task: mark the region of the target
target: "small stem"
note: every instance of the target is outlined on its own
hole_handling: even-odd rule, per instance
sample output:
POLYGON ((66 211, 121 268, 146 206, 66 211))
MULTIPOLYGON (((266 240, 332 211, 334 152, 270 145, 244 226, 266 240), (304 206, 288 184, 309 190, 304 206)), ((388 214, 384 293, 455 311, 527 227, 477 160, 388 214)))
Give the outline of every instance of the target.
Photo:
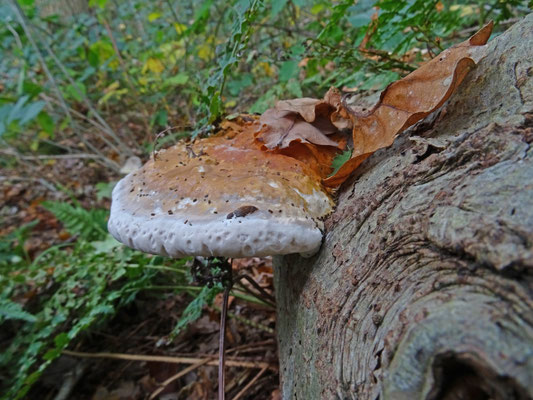
POLYGON ((218 391, 218 400, 225 400, 225 344, 226 324, 229 294, 233 285, 233 279, 232 270, 233 258, 231 262, 222 262, 222 267, 225 269, 223 282, 224 290, 221 314, 219 342, 219 357, 218 380, 219 384, 218 391))
POLYGON ((181 274, 187 274, 187 271, 185 270, 169 267, 164 266, 160 266, 146 265, 142 268, 146 268, 158 270, 170 271, 181 274))
POLYGON ((226 323, 229 293, 232 285, 228 285, 224 290, 221 316, 220 325, 219 348, 219 356, 218 381, 219 381, 218 396, 219 400, 224 400, 225 398, 225 343, 226 323))
MULTIPOLYGON (((273 334, 274 330, 271 328, 265 325, 261 324, 228 311, 227 315, 230 319, 234 319, 244 324, 261 330, 268 333, 273 334)), ((212 307, 219 312, 223 311, 222 310, 222 309, 216 306, 212 307)))
MULTIPOLYGON (((176 285, 150 285, 142 288, 142 290, 180 290, 194 292, 200 292, 203 288, 198 286, 176 285)), ((138 290, 138 288, 129 288, 131 289, 126 289, 126 292, 138 290)))

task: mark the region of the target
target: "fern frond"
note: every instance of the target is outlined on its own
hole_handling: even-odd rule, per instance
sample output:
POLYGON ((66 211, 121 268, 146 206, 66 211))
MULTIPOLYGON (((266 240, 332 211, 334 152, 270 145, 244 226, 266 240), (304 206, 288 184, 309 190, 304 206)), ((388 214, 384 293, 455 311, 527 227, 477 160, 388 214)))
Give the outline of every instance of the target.
POLYGON ((107 231, 106 227, 106 223, 108 216, 108 211, 104 209, 93 209, 87 210, 81 207, 61 202, 44 202, 43 206, 55 215, 58 220, 62 223, 67 231, 73 235, 78 235, 82 238, 88 240, 95 240, 104 236, 107 231))

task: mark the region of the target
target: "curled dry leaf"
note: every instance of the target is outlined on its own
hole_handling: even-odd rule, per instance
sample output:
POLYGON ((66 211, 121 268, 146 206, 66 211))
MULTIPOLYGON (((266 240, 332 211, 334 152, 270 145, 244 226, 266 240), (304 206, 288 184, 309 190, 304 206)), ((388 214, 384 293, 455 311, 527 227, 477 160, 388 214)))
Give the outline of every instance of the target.
POLYGON ((493 24, 490 22, 468 40, 446 50, 404 78, 389 85, 382 93, 379 101, 373 108, 365 113, 344 106, 353 124, 353 139, 354 147, 351 158, 333 175, 327 178, 322 182, 329 187, 335 187, 339 185, 367 158, 377 150, 391 145, 398 134, 440 107, 452 94, 478 60, 483 56, 486 49, 485 44, 490 36, 493 24))
MULTIPOLYGON (((258 142, 262 144, 263 150, 279 150, 288 148, 294 143, 310 143, 321 146, 343 147, 343 145, 329 137, 340 129, 336 122, 340 120, 338 113, 340 106, 340 93, 335 89, 330 89, 323 100, 304 98, 280 101, 276 104, 275 108, 267 110, 261 117, 259 129, 255 135, 258 142), (331 119, 334 114, 336 119, 331 119)), ((348 120, 344 120, 340 125, 342 130, 348 120)))
POLYGON ((273 150, 287 148, 292 142, 311 143, 322 146, 331 146, 336 147, 337 143, 327 137, 337 129, 329 122, 330 127, 321 118, 319 127, 313 123, 306 122, 301 116, 293 112, 274 109, 269 109, 260 117, 261 129, 256 137, 257 141, 263 144, 265 150, 273 150))

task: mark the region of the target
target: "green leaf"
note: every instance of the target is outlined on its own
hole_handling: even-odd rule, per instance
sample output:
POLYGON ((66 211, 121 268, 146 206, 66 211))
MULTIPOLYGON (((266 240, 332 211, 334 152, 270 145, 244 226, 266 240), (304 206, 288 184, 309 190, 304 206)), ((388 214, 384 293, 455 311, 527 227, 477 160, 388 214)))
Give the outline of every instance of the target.
POLYGON ((148 15, 148 21, 151 22, 152 22, 157 19, 161 17, 163 15, 159 12, 153 12, 148 15))
POLYGON ((185 73, 178 73, 180 74, 167 78, 164 82, 164 86, 174 86, 183 85, 188 82, 189 78, 189 75, 185 73))
POLYGON ((65 88, 65 93, 69 95, 71 98, 79 102, 81 102, 86 94, 86 89, 85 85, 81 82, 76 82, 75 85, 71 84, 67 85, 65 88))
POLYGON ((49 114, 43 111, 37 115, 37 121, 39 124, 42 130, 49 134, 51 136, 53 136, 54 132, 54 127, 55 127, 53 119, 51 118, 49 114))
POLYGON ((356 13, 352 15, 351 15, 347 18, 351 25, 355 28, 359 28, 365 26, 366 26, 371 22, 371 18, 374 13, 374 10, 369 10, 369 11, 362 13, 356 13))
POLYGON ((59 349, 55 348, 54 349, 50 349, 43 355, 43 359, 47 361, 50 361, 57 358, 61 353, 61 351, 59 349))
POLYGON ((28 100, 30 96, 26 95, 21 97, 20 97, 15 104, 10 110, 9 115, 7 118, 6 124, 8 125, 12 122, 16 120, 20 120, 24 114, 23 110, 25 104, 28 100))
POLYGON ((115 181, 112 181, 108 182, 100 182, 95 185, 96 193, 97 200, 99 201, 105 198, 111 199, 111 197, 112 191, 117 182, 115 181))
POLYGON ((290 79, 296 76, 296 75, 298 71, 298 62, 296 61, 286 61, 282 63, 279 74, 279 78, 281 82, 286 82, 290 79))
POLYGON ((32 323, 36 322, 37 318, 33 315, 23 310, 22 306, 20 304, 10 301, 6 299, 0 299, 0 323, 6 320, 21 320, 32 323))
POLYGON ((63 348, 68 344, 70 340, 67 334, 68 333, 63 332, 55 336, 54 341, 56 348, 61 349, 63 348))
POLYGON ((55 202, 48 201, 43 203, 43 206, 54 214, 64 225, 67 231, 73 235, 77 235, 88 240, 93 240, 105 236, 106 232, 106 222, 108 214, 108 210, 96 209, 86 210, 78 206, 73 206, 67 203, 55 202))
POLYGON ((99 55, 96 49, 89 49, 87 55, 88 61, 90 66, 94 68, 96 68, 98 67, 100 62, 99 59, 99 55))
POLYGON ((205 285, 195 299, 191 301, 179 319, 177 324, 169 336, 172 338, 179 334, 184 328, 201 317, 204 305, 211 305, 216 295, 223 291, 222 286, 219 284, 210 288, 205 285))
POLYGON ((348 149, 341 154, 337 155, 332 162, 332 165, 331 165, 334 170, 331 174, 330 176, 334 175, 351 157, 352 153, 352 149, 348 149))
POLYGON ((100 9, 104 9, 106 5, 107 1, 108 0, 89 0, 89 7, 94 7, 96 6, 100 8, 100 9))
POLYGON ((316 15, 323 11, 326 7, 326 5, 325 4, 317 3, 312 6, 310 10, 311 14, 316 15))
POLYGON ((295 79, 291 79, 287 84, 286 86, 287 90, 290 94, 291 95, 297 98, 299 98, 303 97, 303 92, 299 80, 295 79))
POLYGON ((35 118, 41 111, 44 107, 46 103, 43 101, 39 101, 32 103, 24 107, 24 114, 20 120, 19 125, 23 125, 35 118))
POLYGON ((229 81, 227 85, 229 93, 233 96, 237 96, 246 88, 253 84, 253 78, 251 74, 242 74, 237 78, 229 81))
POLYGON ((161 109, 156 112, 153 116, 151 121, 151 125, 164 126, 162 127, 167 126, 168 122, 168 113, 165 109, 161 109))
POLYGON ((109 254, 118 248, 122 247, 123 245, 115 239, 112 235, 108 234, 103 241, 95 241, 91 242, 91 246, 95 249, 96 254, 109 254))
POLYGON ((30 95, 32 98, 36 96, 43 91, 43 87, 32 82, 27 80, 24 80, 22 87, 23 92, 30 95))
POLYGON ((288 1, 289 0, 272 0, 271 3, 271 17, 275 17, 286 5, 288 1))

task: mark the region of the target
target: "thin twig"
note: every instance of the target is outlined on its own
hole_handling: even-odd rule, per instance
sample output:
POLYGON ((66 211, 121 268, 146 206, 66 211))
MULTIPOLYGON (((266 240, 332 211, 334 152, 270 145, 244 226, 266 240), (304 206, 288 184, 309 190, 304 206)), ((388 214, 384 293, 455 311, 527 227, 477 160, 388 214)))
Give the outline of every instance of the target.
POLYGON ((208 359, 204 359, 184 369, 178 373, 169 378, 160 384, 160 387, 156 390, 150 395, 149 400, 152 400, 171 383, 201 366, 206 364, 209 360, 208 359))
POLYGON ((240 281, 244 279, 250 283, 257 291, 261 293, 261 295, 265 297, 268 301, 272 302, 275 307, 275 297, 270 294, 263 289, 255 280, 248 275, 246 274, 241 274, 243 275, 239 275, 237 280, 240 281))
MULTIPOLYGON (((95 119, 90 118, 83 114, 69 107, 69 109, 70 113, 86 121, 97 128, 101 130, 105 130, 105 127, 100 124, 99 122, 94 120, 95 119)), ((61 104, 58 100, 43 93, 42 93, 38 96, 42 98, 46 101, 50 101, 56 104, 61 104)))
POLYGON ((167 132, 171 131, 171 130, 179 128, 179 126, 168 126, 167 128, 162 131, 158 132, 155 136, 152 142, 152 155, 155 161, 156 159, 158 154, 156 150, 157 143, 158 139, 159 139, 165 136, 167 132))
POLYGON ((226 350, 226 353, 242 351, 242 350, 246 350, 250 348, 253 348, 263 346, 270 344, 275 344, 274 339, 267 339, 262 341, 258 342, 249 343, 231 348, 226 350))
POLYGON ((18 47, 23 50, 23 46, 19 35, 9 22, 6 22, 6 26, 9 31, 11 32, 14 37, 18 47))
MULTIPOLYGON (((112 46, 120 64, 123 69, 123 73, 127 72, 126 71, 124 65, 124 61, 120 53, 117 43, 110 27, 106 19, 104 18, 103 17, 102 22, 107 32, 112 44, 112 46)), ((128 79, 128 77, 126 74, 126 78, 128 79)))
MULTIPOLYGON (((476 26, 462 30, 451 36, 453 37, 457 36, 462 37, 468 36, 476 32, 480 29, 480 27, 476 25, 476 26)), ((501 21, 497 24, 500 26, 504 26, 513 24, 521 20, 523 18, 519 17, 515 17, 502 21, 501 21)))
MULTIPOLYGON (((189 357, 156 356, 116 353, 103 352, 95 353, 91 353, 63 350, 63 354, 77 357, 88 358, 103 358, 136 361, 159 362, 178 364, 194 364, 204 359, 189 357)), ((265 367, 270 370, 274 371, 278 371, 278 366, 274 364, 260 361, 252 361, 236 360, 233 358, 228 357, 225 361, 226 366, 256 369, 261 369, 265 367)), ((207 358, 206 366, 218 366, 219 362, 215 355, 213 358, 207 358)))
POLYGON ((268 306, 274 308, 276 307, 274 303, 270 302, 268 299, 264 299, 261 295, 254 292, 249 288, 241 282, 237 282, 238 286, 239 287, 234 290, 238 290, 244 293, 246 293, 256 298, 268 306))
POLYGON ((0 149, 0 153, 3 154, 19 158, 25 160, 36 160, 59 159, 99 159, 103 157, 95 154, 83 153, 64 154, 58 155, 41 155, 31 156, 19 154, 8 150, 4 150, 0 149))
MULTIPOLYGON (((107 163, 107 158, 101 155, 95 154, 83 153, 79 153, 75 152, 71 154, 53 155, 40 155, 32 156, 24 155, 19 152, 12 149, 5 150, 0 150, 0 153, 11 156, 16 158, 18 162, 24 163, 27 161, 37 161, 49 159, 92 159, 108 169, 110 167, 107 163)), ((43 140, 43 141, 61 148, 63 148, 68 151, 74 151, 67 147, 56 144, 58 143, 47 141, 49 140, 43 140)), ((27 165, 31 168, 35 167, 32 165, 27 165)))
POLYGON ((176 24, 180 24, 180 22, 178 16, 175 11, 173 6, 169 0, 166 0, 166 2, 174 18, 176 24))
POLYGON ((35 182, 40 184, 49 190, 56 193, 60 193, 61 191, 59 190, 52 184, 43 178, 38 178, 14 177, 10 177, 0 176, 0 181, 4 180, 9 181, 31 182, 35 182))
POLYGON ((233 400, 237 400, 244 396, 244 395, 262 375, 266 372, 267 368, 262 368, 258 373, 249 383, 240 391, 237 394, 233 399, 233 400))
POLYGON ((63 382, 60 389, 54 399, 55 400, 68 400, 72 392, 76 385, 79 380, 83 375, 88 366, 87 361, 82 361, 75 366, 74 369, 69 371, 65 374, 63 382))

